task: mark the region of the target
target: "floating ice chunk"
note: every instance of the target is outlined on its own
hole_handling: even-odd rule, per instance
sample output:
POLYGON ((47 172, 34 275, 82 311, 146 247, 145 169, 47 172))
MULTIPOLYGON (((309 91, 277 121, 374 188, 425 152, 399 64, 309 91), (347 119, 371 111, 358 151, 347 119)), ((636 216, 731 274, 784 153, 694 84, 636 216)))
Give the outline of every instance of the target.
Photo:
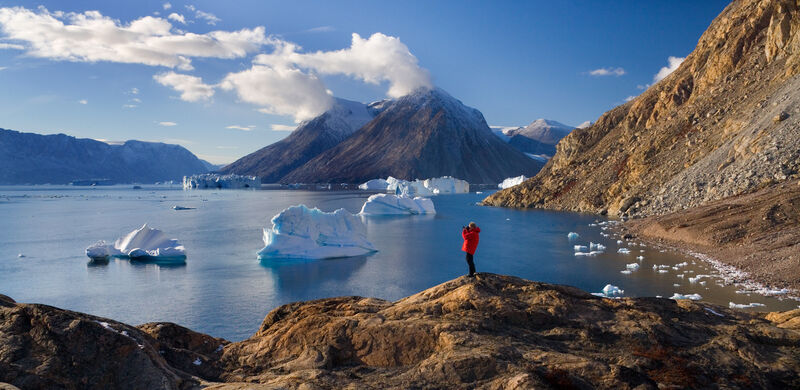
POLYGON ((684 278, 685 276, 685 274, 677 274, 676 276, 679 278, 684 278))
POLYGON ((677 293, 674 293, 672 297, 670 297, 670 299, 677 300, 687 299, 692 300, 698 300, 702 299, 702 296, 698 294, 689 294, 685 295, 677 293))
POLYGON ((659 273, 667 273, 670 271, 663 269, 658 270, 659 273))
POLYGON ((699 284, 705 286, 707 282, 705 281, 700 281, 699 284))
POLYGON ((673 287, 680 287, 680 284, 676 283, 675 284, 674 282, 673 287))
POLYGON ((618 287, 610 284, 608 284, 602 289, 602 293, 607 296, 623 295, 624 291, 618 287))
POLYGON ((789 293, 790 292, 788 289, 784 288, 782 289, 767 289, 762 293, 765 295, 784 295, 789 293))
POLYGON ((502 181, 498 186, 499 189, 504 189, 512 187, 520 184, 526 180, 527 180, 527 177, 523 175, 520 176, 507 178, 502 181))
POLYGON ((24 254, 20 253, 18 254, 18 258, 25 258, 26 256, 24 254))
POLYGON ((424 187, 432 191, 434 195, 443 194, 450 194, 469 193, 469 183, 466 181, 454 178, 450 176, 442 176, 444 177, 425 179, 423 182, 424 187))
POLYGON ((373 179, 359 185, 358 188, 362 190, 371 190, 386 191, 389 185, 386 179, 373 179))
POLYGON ((574 245, 574 251, 577 252, 588 252, 589 250, 590 249, 586 246, 582 245, 574 245))
POLYGON ((365 255, 377 251, 374 247, 366 238, 366 228, 359 218, 343 209, 332 212, 324 212, 316 208, 310 209, 304 205, 288 207, 270 220, 273 226, 269 229, 264 228, 263 237, 266 246, 258 253, 259 259, 316 259, 345 257, 365 255))
POLYGON ((605 246, 599 243, 596 243, 590 242, 589 248, 593 251, 603 251, 607 248, 605 246))
POLYGON ((630 250, 627 248, 619 248, 618 251, 618 253, 623 254, 630 254, 630 250))
POLYGON ((620 273, 625 274, 631 274, 632 272, 632 271, 627 269, 625 270, 621 270, 620 273))
POLYGON ((260 188, 261 184, 260 178, 256 176, 244 176, 232 174, 223 175, 210 173, 208 174, 201 174, 183 177, 183 190, 194 189, 230 189, 253 188, 260 188))
MULTIPOLYGON (((700 281, 704 278, 710 277, 710 275, 700 274, 702 275, 698 275, 695 277, 689 277, 689 282, 691 283, 695 283, 700 281)), ((690 270, 689 272, 691 272, 690 270)))
POLYGON ((177 211, 188 210, 192 210, 196 208, 192 207, 187 207, 176 205, 172 207, 172 209, 177 211))
POLYGON ((569 240, 574 240, 579 238, 580 237, 578 233, 574 232, 569 232, 567 236, 569 240))
POLYGON ((418 197, 412 198, 407 196, 387 194, 376 194, 369 197, 362 207, 360 215, 404 215, 435 214, 436 212, 433 202, 428 198, 418 197))
POLYGON ((642 255, 636 257, 638 258, 635 258, 639 261, 640 261, 644 260, 644 256, 640 256, 642 255))
POLYGON ((186 256, 185 249, 176 239, 171 239, 161 230, 150 228, 145 224, 140 228, 135 230, 123 237, 118 238, 113 245, 107 244, 103 241, 99 241, 87 247, 85 251, 87 256, 93 259, 106 259, 111 256, 126 257, 133 259, 145 260, 168 261, 185 261, 186 256))
POLYGON ((720 317, 724 317, 724 315, 713 310, 714 309, 709 308, 705 308, 705 310, 715 315, 720 317))
POLYGON ((591 253, 587 252, 575 252, 574 255, 577 256, 591 256, 591 253))
POLYGON ((626 268, 632 270, 638 270, 640 266, 639 265, 638 263, 629 263, 631 264, 626 264, 626 268))
POLYGON ((747 304, 737 304, 733 302, 729 302, 729 307, 732 308, 740 309, 757 307, 761 307, 765 306, 764 304, 755 302, 747 304))
POLYGON ((604 253, 603 251, 599 250, 594 250, 596 251, 591 251, 589 254, 589 255, 594 256, 604 253))
POLYGON ((619 245, 623 244, 623 241, 622 240, 618 240, 615 242, 619 245))

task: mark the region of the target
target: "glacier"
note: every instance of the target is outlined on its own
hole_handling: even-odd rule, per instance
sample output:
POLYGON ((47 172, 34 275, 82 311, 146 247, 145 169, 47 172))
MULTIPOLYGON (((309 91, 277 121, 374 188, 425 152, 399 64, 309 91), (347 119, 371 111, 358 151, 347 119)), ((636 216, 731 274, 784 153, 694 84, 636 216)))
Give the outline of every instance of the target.
POLYGON ((94 260, 106 259, 110 257, 123 257, 135 260, 168 261, 183 262, 187 258, 184 246, 175 239, 169 238, 162 230, 150 228, 145 223, 141 228, 137 229, 118 239, 113 244, 107 244, 103 241, 99 241, 86 248, 85 252, 87 256, 94 260))
POLYGON ((361 215, 406 215, 435 214, 436 212, 434 205, 431 199, 422 197, 417 197, 413 198, 401 195, 383 194, 373 194, 364 204, 360 212, 361 215))
POLYGON ((266 246, 258 252, 258 260, 287 259, 320 259, 346 257, 366 255, 377 251, 373 245, 366 238, 366 227, 357 216, 343 209, 339 209, 333 212, 324 212, 316 208, 310 209, 304 205, 288 207, 271 219, 272 227, 263 229, 263 239, 266 246))
POLYGON ((499 189, 504 189, 512 187, 520 184, 529 178, 523 175, 520 175, 520 176, 508 178, 504 179, 498 186, 499 189))
POLYGON ((227 174, 223 175, 210 173, 208 174, 202 174, 183 177, 183 190, 194 189, 231 189, 254 188, 260 188, 261 182, 260 178, 256 176, 245 176, 233 174, 227 174))

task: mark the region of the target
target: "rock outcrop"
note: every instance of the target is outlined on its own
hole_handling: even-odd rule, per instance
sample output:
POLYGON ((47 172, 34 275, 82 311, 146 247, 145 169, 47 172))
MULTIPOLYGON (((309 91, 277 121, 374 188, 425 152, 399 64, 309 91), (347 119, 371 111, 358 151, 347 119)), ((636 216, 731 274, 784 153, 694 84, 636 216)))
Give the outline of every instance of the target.
POLYGON ((17 304, 5 298, 0 301, 0 380, 22 388, 182 388, 190 385, 218 389, 267 388, 313 389, 456 388, 515 389, 542 388, 591 388, 638 389, 723 387, 728 388, 797 388, 800 384, 800 310, 760 316, 694 301, 651 298, 600 298, 571 287, 533 282, 507 276, 480 273, 476 278, 461 277, 395 302, 359 297, 343 297, 288 304, 271 311, 253 337, 233 344, 171 324, 147 324, 136 328, 99 318, 40 305, 17 304))
POLYGON ((485 200, 485 204, 516 207, 533 207, 624 215, 661 214, 744 193, 797 176, 800 169, 800 68, 800 12, 794 0, 737 0, 728 6, 712 23, 700 39, 695 49, 672 74, 651 87, 634 100, 609 111, 588 128, 574 130, 558 144, 556 154, 536 177, 519 186, 496 193, 485 200))

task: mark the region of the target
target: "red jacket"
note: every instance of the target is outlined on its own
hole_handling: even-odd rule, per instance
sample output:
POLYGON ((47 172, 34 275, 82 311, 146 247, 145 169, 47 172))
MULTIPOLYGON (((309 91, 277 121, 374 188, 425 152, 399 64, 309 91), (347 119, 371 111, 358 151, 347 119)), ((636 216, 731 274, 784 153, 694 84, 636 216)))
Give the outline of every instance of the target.
POLYGON ((477 248, 479 241, 479 237, 480 229, 481 228, 477 227, 473 229, 467 227, 462 230, 462 236, 464 240, 462 247, 462 251, 466 252, 470 254, 474 254, 477 248))

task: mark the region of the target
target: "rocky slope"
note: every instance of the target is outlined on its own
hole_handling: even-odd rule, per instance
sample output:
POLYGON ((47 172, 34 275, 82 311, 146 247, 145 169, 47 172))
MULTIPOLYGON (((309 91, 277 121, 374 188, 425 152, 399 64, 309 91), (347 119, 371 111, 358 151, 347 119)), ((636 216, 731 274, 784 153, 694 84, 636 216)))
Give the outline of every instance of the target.
POLYGON ((220 172, 259 176, 264 183, 275 183, 280 181, 286 174, 299 167, 318 155, 338 144, 375 117, 380 111, 382 107, 381 101, 369 106, 361 103, 337 98, 333 107, 322 115, 301 124, 287 137, 248 155, 222 168, 220 172))
POLYGON ((534 174, 541 168, 542 164, 527 157, 493 135, 480 112, 464 105, 441 89, 423 89, 388 104, 384 111, 350 137, 335 147, 321 154, 283 178, 282 182, 336 182, 357 183, 376 178, 394 177, 409 180, 449 175, 474 183, 497 183, 508 177, 534 174))
POLYGON ((626 230, 642 238, 657 241, 708 255, 716 259, 720 259, 748 273, 753 278, 773 287, 800 289, 800 243, 797 238, 800 234, 800 181, 793 180, 779 184, 775 184, 752 193, 731 197, 679 212, 628 221, 626 230))
POLYGON ((556 154, 536 177, 519 186, 499 192, 486 199, 485 204, 518 207, 534 207, 624 215, 661 214, 748 192, 798 176, 800 147, 800 12, 794 0, 738 0, 733 2, 713 21, 692 52, 676 71, 644 92, 634 100, 607 112, 588 128, 575 130, 558 145, 556 154))
POLYGON ((181 180, 184 175, 208 172, 207 165, 188 150, 178 145, 130 140, 122 144, 110 144, 90 139, 80 139, 62 134, 52 135, 43 135, 0 129, 0 184, 65 184, 74 180, 97 179, 109 179, 122 183, 148 183, 171 180, 181 180))
POLYGON ((758 316, 698 302, 650 298, 609 299, 596 297, 571 287, 545 284, 501 275, 478 274, 477 278, 461 277, 395 302, 359 297, 341 297, 284 305, 268 314, 258 332, 247 340, 231 344, 169 323, 148 324, 135 328, 113 321, 41 305, 19 304, 0 296, 0 381, 24 388, 205 388, 224 389, 261 388, 317 389, 450 388, 519 389, 538 388, 612 388, 616 389, 697 388, 797 388, 800 384, 800 310, 758 316))
POLYGON ((523 127, 502 130, 501 134, 507 141, 510 145, 523 152, 528 154, 553 156, 556 151, 556 146, 559 141, 565 137, 572 131, 573 127, 561 123, 556 121, 543 119, 537 119, 527 126, 523 127))

